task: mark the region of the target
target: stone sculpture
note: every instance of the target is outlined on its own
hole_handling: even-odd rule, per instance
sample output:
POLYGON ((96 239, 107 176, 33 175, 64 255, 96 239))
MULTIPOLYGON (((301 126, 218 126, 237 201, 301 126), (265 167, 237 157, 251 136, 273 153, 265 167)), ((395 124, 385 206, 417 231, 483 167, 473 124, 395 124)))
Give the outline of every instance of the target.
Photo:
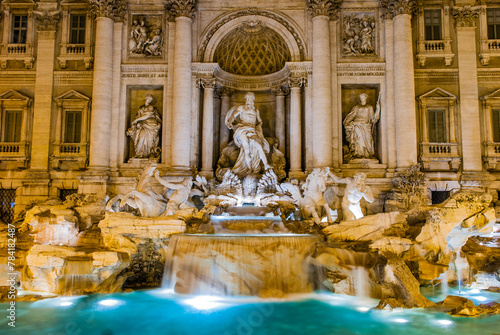
POLYGON ((147 24, 144 18, 139 20, 135 19, 132 24, 131 29, 129 41, 129 47, 130 53, 134 54, 150 56, 161 56, 162 52, 162 47, 163 38, 161 33, 161 29, 145 25, 147 24))
POLYGON ((246 101, 245 105, 240 105, 229 110, 226 116, 225 123, 229 129, 233 129, 234 133, 233 140, 223 151, 218 163, 217 176, 221 179, 229 169, 236 175, 241 178, 248 175, 254 174, 259 175, 272 168, 280 180, 286 176, 284 170, 285 162, 283 154, 277 148, 277 144, 274 139, 270 139, 271 143, 264 137, 262 130, 262 121, 258 109, 254 107, 255 96, 252 92, 248 92, 245 96, 246 101))
POLYGON ((367 104, 368 95, 364 93, 359 94, 360 103, 354 106, 345 118, 343 124, 345 128, 346 138, 349 144, 348 160, 354 158, 375 159, 374 131, 374 127, 380 118, 380 95, 376 104, 376 108, 374 112, 373 106, 367 104))
POLYGON ((153 37, 149 38, 144 44, 144 50, 146 55, 156 56, 160 56, 161 54, 162 39, 161 30, 159 29, 155 29, 153 37))
POLYGON ((343 21, 343 47, 342 54, 346 56, 354 56, 371 55, 375 54, 375 19, 373 15, 365 13, 363 14, 345 14, 343 21))
POLYGON ((180 183, 174 183, 168 182, 160 177, 158 169, 156 170, 154 175, 157 181, 166 188, 173 192, 171 194, 168 199, 168 203, 164 215, 174 215, 177 210, 190 207, 186 203, 190 197, 193 184, 193 181, 191 177, 187 177, 180 183))
POLYGON ((353 178, 344 178, 347 184, 344 192, 344 196, 342 201, 343 221, 349 221, 362 218, 364 216, 361 209, 360 202, 363 197, 367 202, 372 203, 374 200, 370 187, 366 185, 366 174, 361 172, 355 174, 353 178))
POLYGON ((161 126, 161 120, 157 108, 153 105, 154 99, 152 95, 146 95, 144 104, 139 109, 136 117, 132 123, 126 134, 131 137, 134 143, 135 151, 135 157, 141 158, 158 157, 160 149, 158 146, 159 144, 159 134, 161 126))

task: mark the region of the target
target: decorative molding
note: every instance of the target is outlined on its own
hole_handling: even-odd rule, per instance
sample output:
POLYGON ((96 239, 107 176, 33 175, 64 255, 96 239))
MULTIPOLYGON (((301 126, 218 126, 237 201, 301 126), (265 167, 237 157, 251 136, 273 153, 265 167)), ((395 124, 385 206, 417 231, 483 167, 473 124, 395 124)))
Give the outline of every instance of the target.
POLYGON ((216 86, 216 82, 215 78, 211 77, 213 78, 200 78, 199 83, 200 81, 200 86, 205 89, 214 89, 216 86))
POLYGON ((125 13, 127 9, 126 2, 123 0, 89 0, 89 3, 91 6, 90 10, 93 15, 97 17, 105 17, 110 18, 114 20, 122 20, 125 13))
POLYGON ((279 86, 273 87, 271 90, 273 94, 277 95, 278 96, 285 95, 289 94, 290 90, 287 86, 283 85, 281 85, 279 86))
POLYGON ((35 84, 36 76, 36 74, 32 71, 15 71, 17 72, 11 71, 0 71, 0 84, 12 84, 12 82, 16 82, 16 84, 20 84, 27 85, 35 84))
POLYGON ((54 71, 54 85, 92 85, 93 81, 93 71, 54 71))
POLYGON ((307 79, 303 77, 289 77, 287 82, 287 86, 291 88, 298 87, 298 88, 307 86, 307 79))
POLYGON ((247 10, 239 11, 229 15, 220 21, 214 26, 209 30, 204 39, 199 50, 199 59, 203 60, 208 45, 211 39, 218 30, 223 26, 229 22, 240 17, 247 16, 262 16, 273 20, 279 23, 285 27, 294 38, 300 53, 300 58, 303 59, 305 58, 305 48, 298 34, 288 21, 274 13, 258 9, 245 9, 247 10))
POLYGON ((180 17, 187 17, 192 19, 194 18, 194 14, 196 10, 197 0, 169 0, 164 4, 170 19, 180 17))
POLYGON ((385 64, 377 64, 355 63, 342 63, 337 65, 338 76, 385 76, 385 64))
POLYGON ((223 86, 218 86, 215 91, 216 94, 222 97, 223 96, 231 96, 235 91, 235 89, 223 86))
POLYGON ((243 76, 231 74, 223 70, 217 66, 213 73, 218 83, 222 86, 242 90, 254 91, 259 90, 272 89, 278 86, 285 85, 291 73, 288 67, 286 66, 281 70, 273 74, 258 76, 243 76))
POLYGON ((337 19, 339 10, 342 0, 308 0, 307 6, 309 12, 313 18, 319 16, 326 16, 332 19, 337 19))
POLYGON ((479 15, 482 8, 479 6, 472 7, 470 6, 464 6, 462 7, 453 7, 453 17, 455 18, 456 26, 459 27, 475 27, 475 20, 479 15))
POLYGON ((384 19, 392 19, 395 15, 406 14, 412 15, 417 9, 417 0, 381 0, 381 6, 383 9, 383 15, 382 15, 384 19))
POLYGON ((33 13, 38 24, 38 30, 41 31, 53 31, 57 30, 57 25, 60 19, 61 14, 60 16, 61 11, 59 10, 50 11, 48 10, 45 10, 41 11, 33 11, 33 13))
POLYGON ((450 78, 450 80, 456 80, 452 78, 454 78, 458 77, 458 68, 457 70, 453 69, 448 70, 440 69, 419 69, 414 71, 414 74, 415 78, 423 79, 424 78, 434 78, 439 77, 446 78, 450 78))

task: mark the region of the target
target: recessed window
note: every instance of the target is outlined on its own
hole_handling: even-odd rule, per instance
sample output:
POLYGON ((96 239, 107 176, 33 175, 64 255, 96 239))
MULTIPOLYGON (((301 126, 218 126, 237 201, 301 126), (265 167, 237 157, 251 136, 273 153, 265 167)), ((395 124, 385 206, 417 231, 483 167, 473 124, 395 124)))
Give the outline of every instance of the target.
POLYGON ((450 192, 451 191, 433 191, 431 192, 432 200, 432 204, 439 204, 443 202, 447 199, 449 198, 450 192))
POLYGON ((429 142, 434 143, 442 143, 446 142, 446 126, 445 109, 428 109, 428 118, 429 142))
POLYGON ((80 143, 81 139, 82 111, 65 111, 65 126, 64 143, 80 143))
POLYGON ((59 198, 63 201, 65 201, 69 196, 78 192, 78 189, 59 189, 59 198))
POLYGON ((20 44, 24 44, 26 43, 27 31, 27 25, 28 19, 27 15, 13 15, 12 18, 12 28, 11 43, 20 44))
POLYGON ((433 9, 431 10, 424 10, 425 40, 442 40, 441 33, 441 9, 433 9))
POLYGON ((492 121, 493 141, 495 142, 500 142, 500 109, 492 109, 492 121))
POLYGON ((0 220, 4 223, 12 223, 14 220, 14 215, 15 197, 16 189, 8 189, 0 188, 0 220))
POLYGON ((500 39, 500 8, 490 8, 492 9, 487 9, 487 17, 488 35, 488 39, 500 39))
POLYGON ((86 19, 86 15, 84 14, 79 14, 77 15, 71 15, 70 18, 70 36, 69 43, 72 44, 85 44, 85 39, 86 19))
POLYGON ((22 117, 22 110, 7 110, 5 113, 5 120, 3 138, 3 142, 20 142, 21 135, 22 117))

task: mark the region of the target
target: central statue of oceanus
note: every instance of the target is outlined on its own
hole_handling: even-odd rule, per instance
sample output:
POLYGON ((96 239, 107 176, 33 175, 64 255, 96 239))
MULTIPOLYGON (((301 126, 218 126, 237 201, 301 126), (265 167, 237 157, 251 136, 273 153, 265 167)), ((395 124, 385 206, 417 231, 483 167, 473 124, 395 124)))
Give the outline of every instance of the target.
POLYGON ((271 169, 275 172, 279 179, 284 178, 285 174, 284 170, 285 164, 284 155, 277 148, 279 144, 277 139, 265 138, 262 129, 262 120, 260 116, 259 110, 254 107, 255 95, 250 92, 245 94, 245 104, 234 107, 229 110, 226 116, 225 121, 226 126, 234 131, 233 140, 223 151, 218 162, 217 177, 222 180, 225 173, 229 170, 240 178, 249 175, 257 175, 262 174, 271 169))

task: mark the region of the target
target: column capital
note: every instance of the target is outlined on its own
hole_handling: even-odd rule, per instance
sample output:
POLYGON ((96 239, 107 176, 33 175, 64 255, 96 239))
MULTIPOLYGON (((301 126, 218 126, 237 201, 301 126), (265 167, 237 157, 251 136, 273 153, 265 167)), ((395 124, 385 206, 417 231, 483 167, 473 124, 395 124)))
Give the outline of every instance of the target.
POLYGON ((183 17, 194 18, 194 14, 196 9, 197 4, 197 0, 169 0, 165 2, 165 7, 169 16, 169 20, 172 20, 172 18, 183 17))
POLYGON ((55 10, 51 11, 47 10, 42 10, 44 11, 33 11, 33 13, 37 22, 37 26, 39 31, 56 31, 58 22, 59 22, 61 10, 55 10))
POLYGON ((200 78, 200 87, 207 89, 214 89, 216 85, 216 83, 215 78, 200 78))
POLYGON ((96 17, 105 17, 113 19, 113 20, 118 19, 123 16, 126 10, 126 1, 122 0, 89 0, 91 7, 90 12, 96 17))
POLYGON ((312 16, 314 18, 318 16, 326 16, 332 19, 337 19, 338 10, 339 10, 342 0, 308 0, 307 4, 308 10, 312 16))
POLYGON ((454 7, 452 12, 455 19, 456 27, 475 27, 475 20, 479 15, 482 10, 485 9, 480 6, 473 6, 475 7, 467 6, 461 7, 454 7))
POLYGON ((390 19, 398 15, 403 14, 407 14, 412 15, 416 11, 417 7, 417 0, 381 0, 381 6, 383 9, 383 17, 386 19, 390 19))
POLYGON ((216 94, 220 96, 231 96, 235 91, 235 89, 225 86, 218 86, 216 89, 216 94))
POLYGON ((288 87, 284 86, 277 86, 272 88, 272 93, 276 95, 277 96, 282 96, 287 95, 290 91, 288 87))
POLYGON ((291 88, 298 87, 303 87, 307 86, 307 79, 304 77, 289 77, 287 81, 287 85, 291 88))

